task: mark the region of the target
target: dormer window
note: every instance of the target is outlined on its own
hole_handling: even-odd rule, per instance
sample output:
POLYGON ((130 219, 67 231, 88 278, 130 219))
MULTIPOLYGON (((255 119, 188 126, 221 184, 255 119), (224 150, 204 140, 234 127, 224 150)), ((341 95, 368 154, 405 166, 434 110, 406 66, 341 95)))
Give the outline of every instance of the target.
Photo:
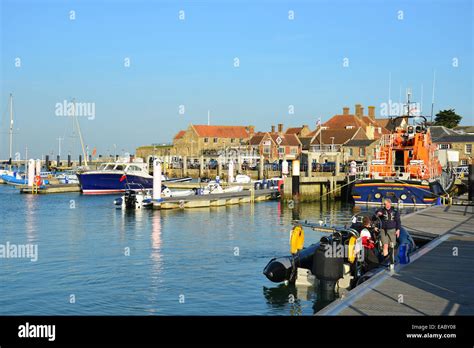
POLYGON ((346 129, 352 129, 355 127, 351 125, 349 125, 344 128, 346 129))

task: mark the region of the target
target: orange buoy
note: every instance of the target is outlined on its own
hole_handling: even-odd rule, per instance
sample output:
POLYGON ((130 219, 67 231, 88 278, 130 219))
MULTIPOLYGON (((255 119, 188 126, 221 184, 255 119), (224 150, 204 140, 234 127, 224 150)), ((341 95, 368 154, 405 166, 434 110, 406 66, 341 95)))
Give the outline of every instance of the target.
POLYGON ((39 187, 40 186, 41 186, 42 181, 40 176, 38 174, 35 178, 35 182, 34 180, 35 185, 39 187))

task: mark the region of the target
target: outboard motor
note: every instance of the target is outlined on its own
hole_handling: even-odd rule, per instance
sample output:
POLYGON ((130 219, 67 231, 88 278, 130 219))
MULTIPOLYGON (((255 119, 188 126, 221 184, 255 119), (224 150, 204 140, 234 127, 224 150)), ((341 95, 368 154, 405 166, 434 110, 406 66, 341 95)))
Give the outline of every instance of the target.
POLYGON ((334 293, 336 282, 343 277, 343 269, 344 257, 339 256, 337 250, 333 250, 333 252, 329 252, 328 248, 333 248, 337 246, 343 247, 340 240, 336 240, 332 237, 332 245, 330 244, 330 240, 324 236, 320 242, 320 246, 316 249, 313 260, 312 272, 319 281, 319 287, 321 291, 325 293, 330 292, 334 293))
POLYGON ((127 190, 125 193, 124 197, 125 203, 125 207, 128 209, 135 209, 136 203, 137 203, 136 196, 136 192, 132 190, 127 190))

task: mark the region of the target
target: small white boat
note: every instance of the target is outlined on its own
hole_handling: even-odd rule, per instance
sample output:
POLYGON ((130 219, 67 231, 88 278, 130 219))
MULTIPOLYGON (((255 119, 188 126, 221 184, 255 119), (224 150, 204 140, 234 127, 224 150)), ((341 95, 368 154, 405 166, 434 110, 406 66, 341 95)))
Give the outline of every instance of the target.
POLYGON ((127 188, 124 194, 120 197, 114 200, 114 204, 117 208, 126 209, 140 209, 151 206, 153 204, 152 189, 145 189, 142 185, 136 184, 127 184, 127 188))
POLYGON ((207 186, 202 189, 200 189, 199 194, 203 194, 204 195, 208 194, 212 194, 231 193, 240 192, 244 189, 243 188, 242 186, 231 186, 224 189, 222 187, 218 182, 212 181, 210 182, 209 182, 207 186))
POLYGON ((56 177, 62 185, 63 184, 79 184, 79 181, 76 175, 73 171, 65 171, 67 172, 63 172, 56 175, 56 177))
POLYGON ((163 185, 162 186, 162 192, 161 190, 162 197, 184 197, 194 195, 197 193, 193 190, 170 190, 167 186, 163 185))
MULTIPOLYGON (((139 209, 151 206, 153 203, 153 190, 144 188, 141 184, 131 184, 131 183, 127 185, 127 189, 124 194, 120 197, 114 200, 114 204, 117 208, 126 209, 139 209)), ((162 186, 161 198, 178 197, 183 197, 197 194, 194 190, 170 190, 167 186, 163 185, 162 186)))
POLYGON ((235 177, 235 182, 238 183, 244 184, 252 182, 250 176, 241 174, 240 174, 235 177))

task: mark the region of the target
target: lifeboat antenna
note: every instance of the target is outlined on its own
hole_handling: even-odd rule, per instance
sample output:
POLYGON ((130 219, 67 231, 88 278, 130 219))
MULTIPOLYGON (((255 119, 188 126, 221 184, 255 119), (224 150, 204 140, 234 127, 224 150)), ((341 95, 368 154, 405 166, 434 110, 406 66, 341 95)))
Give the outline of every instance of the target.
POLYGON ((435 92, 436 74, 436 70, 434 70, 433 79, 433 84, 432 97, 431 110, 430 123, 433 123, 433 118, 434 106, 435 92))

